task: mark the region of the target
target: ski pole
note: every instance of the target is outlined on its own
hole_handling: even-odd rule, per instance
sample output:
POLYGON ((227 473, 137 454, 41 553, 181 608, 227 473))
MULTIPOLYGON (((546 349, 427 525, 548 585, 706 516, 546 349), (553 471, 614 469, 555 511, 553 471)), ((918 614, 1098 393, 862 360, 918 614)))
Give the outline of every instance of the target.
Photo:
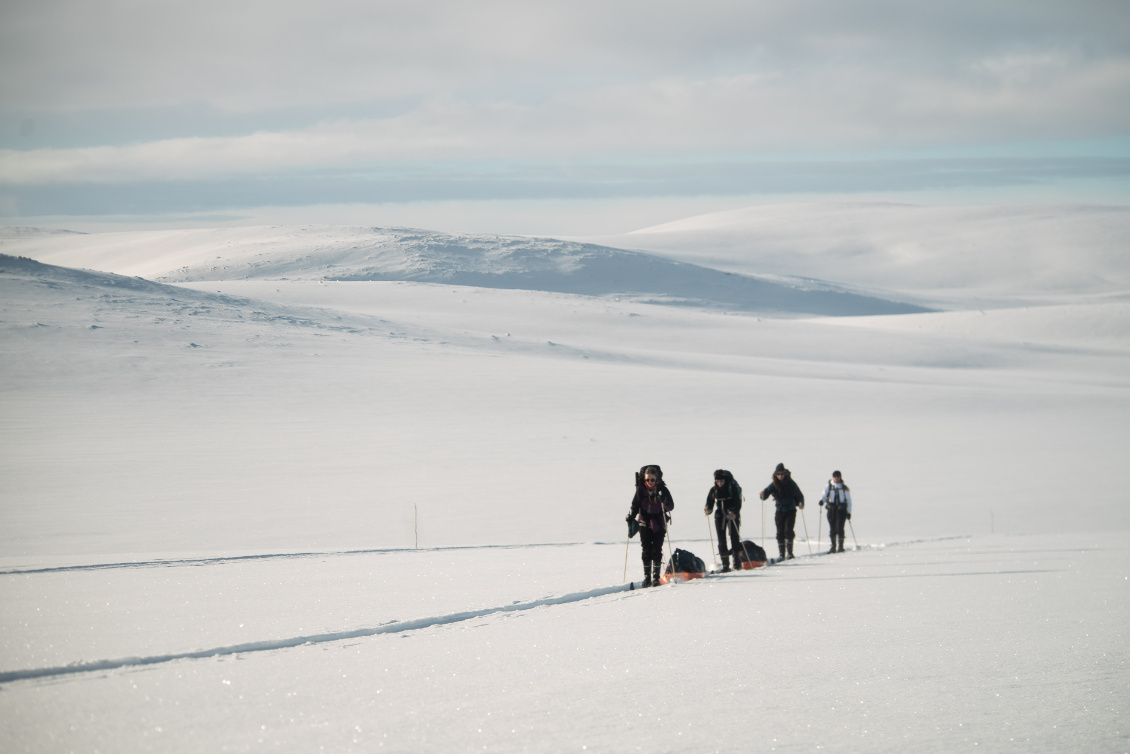
POLYGON ((624 572, 623 576, 622 583, 626 583, 626 576, 631 535, 630 532, 626 540, 625 558, 624 565, 624 572))
MULTIPOLYGON (((740 531, 736 517, 735 520, 731 522, 734 527, 734 533, 739 542, 746 559, 746 563, 752 562, 749 557, 747 548, 745 547, 744 542, 741 538, 740 531)), ((745 500, 744 493, 742 495, 742 501, 744 505, 745 500)), ((736 562, 736 553, 734 553, 735 559, 736 562)))
POLYGON ((817 548, 820 548, 821 544, 821 536, 822 516, 818 516, 818 531, 817 544, 817 548))
POLYGON ((806 517, 804 513, 804 508, 801 508, 802 518, 802 522, 804 526, 806 538, 806 543, 808 547, 810 554, 812 554, 811 544, 808 533, 806 521, 806 517))
POLYGON ((765 501, 766 500, 762 499, 762 504, 761 508, 762 514, 761 520, 762 524, 761 531, 761 545, 764 550, 765 530, 765 501))
MULTIPOLYGON (((747 562, 748 563, 752 562, 748 554, 748 551, 740 535, 740 531, 736 520, 729 523, 734 527, 734 535, 738 540, 747 562)), ((734 555, 736 560, 736 552, 734 555)), ((741 570, 736 568, 735 568, 735 570, 741 570)))
POLYGON ((713 537, 710 524, 709 513, 705 516, 708 529, 708 534, 710 538, 711 545, 712 551, 712 561, 714 558, 714 552, 715 554, 714 546, 713 537))
POLYGON ((666 511, 663 510, 661 504, 661 515, 664 522, 664 532, 666 536, 669 554, 669 561, 672 572, 672 576, 676 572, 674 571, 675 565, 673 561, 673 556, 670 531, 669 528, 670 522, 667 520, 666 511))
POLYGON ((854 530, 854 526, 851 523, 850 517, 848 523, 851 529, 853 537, 853 541, 856 549, 859 549, 858 543, 856 537, 854 530))

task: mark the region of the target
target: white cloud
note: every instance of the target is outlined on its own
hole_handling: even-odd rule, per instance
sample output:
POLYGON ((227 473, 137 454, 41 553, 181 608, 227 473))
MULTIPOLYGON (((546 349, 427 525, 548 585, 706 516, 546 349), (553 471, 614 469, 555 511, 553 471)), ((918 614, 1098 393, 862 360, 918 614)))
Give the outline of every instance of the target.
POLYGON ((307 128, 228 137, 167 139, 124 146, 0 151, 0 175, 5 184, 196 179, 313 169, 393 169, 401 163, 508 160, 560 161, 787 153, 823 150, 914 148, 998 140, 1085 138, 1123 132, 1130 121, 1130 61, 1102 61, 1081 65, 1060 61, 985 61, 965 79, 903 79, 895 74, 848 68, 811 75, 741 75, 708 79, 658 78, 641 85, 626 84, 562 93, 532 104, 437 100, 395 117, 326 122, 307 128))

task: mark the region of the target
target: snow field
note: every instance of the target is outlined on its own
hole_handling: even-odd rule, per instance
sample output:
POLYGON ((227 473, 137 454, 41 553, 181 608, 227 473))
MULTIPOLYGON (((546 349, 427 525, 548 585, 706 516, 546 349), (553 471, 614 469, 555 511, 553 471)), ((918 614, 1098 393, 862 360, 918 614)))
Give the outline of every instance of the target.
MULTIPOLYGON (((885 286, 927 305, 949 304, 960 311, 893 316, 764 318, 759 312, 649 304, 645 295, 595 297, 509 288, 533 269, 567 272, 569 258, 540 263, 541 241, 463 238, 436 259, 401 252, 402 270, 425 275, 492 260, 504 272, 491 289, 426 282, 320 281, 318 248, 354 265, 369 264, 370 229, 288 229, 89 236, 8 233, 0 250, 85 268, 153 276, 245 261, 291 279, 208 280, 168 288, 130 278, 4 262, 0 294, 0 751, 372 751, 376 750, 637 751, 1126 751, 1127 510, 1121 494, 1130 429, 1130 311, 1124 301, 1116 213, 1050 214, 1032 255, 1000 233, 1025 213, 978 216, 871 208, 858 213, 857 243, 832 244, 852 214, 779 213, 776 233, 795 253, 779 253, 742 220, 720 237, 668 235, 664 254, 772 276, 807 274, 857 286, 885 286), (701 504, 714 468, 730 468, 747 493, 742 534, 774 551, 772 509, 755 498, 778 460, 788 464, 810 503, 798 519, 795 563, 640 592, 623 590, 624 524, 635 469, 660 462, 676 502, 673 543, 712 561, 701 504), (860 552, 809 557, 804 535, 828 534, 816 502, 833 467, 852 486, 860 552), (1064 232, 1086 247, 1082 257, 1049 255, 1064 232), (979 258, 1000 242, 1007 254, 979 258)), ((627 578, 640 579, 638 544, 630 543, 627 578)))
POLYGON ((867 537, 1067 530, 1128 526, 1126 507, 1114 504, 1128 424, 1126 348, 1080 338, 1077 349, 1046 342, 1001 342, 992 335, 886 331, 887 317, 786 321, 556 294, 393 283, 217 282, 202 291, 151 293, 61 283, 32 287, 10 282, 3 298, 5 363, 1 396, 5 527, 0 537, 4 562, 19 566, 41 558, 123 553, 228 553, 411 546, 418 526, 423 546, 616 540, 630 494, 631 471, 650 461, 663 464, 677 501, 676 536, 705 537, 696 513, 713 468, 730 468, 752 497, 779 459, 788 463, 810 499, 818 495, 831 468, 843 468, 870 508, 867 537), (977 494, 951 494, 951 473, 977 494), (1064 506, 1080 497, 1093 503, 1079 511, 1064 506))
MULTIPOLYGON (((889 545, 659 588, 494 614, 417 630, 199 660, 4 684, 5 750, 105 748, 123 751, 259 750, 418 751, 433 748, 501 751, 780 751, 1124 750, 1129 561, 1116 536, 977 537, 889 545)), ((623 548, 616 546, 326 555, 319 569, 302 569, 294 601, 304 602, 325 592, 308 572, 332 573, 353 589, 396 581, 382 593, 454 597, 444 577, 458 570, 459 595, 448 605, 507 604, 507 597, 538 592, 529 586, 548 577, 565 588, 591 586, 594 570, 619 571, 623 548)), ((278 588, 259 589, 256 568, 272 561, 101 571, 107 583, 201 569, 226 595, 211 595, 209 615, 318 615, 335 620, 319 603, 297 611, 278 588)), ((159 612, 184 594, 177 589, 155 590, 153 609, 159 612)), ((279 561, 270 566, 276 578, 303 561, 279 561)), ((374 617, 401 611, 373 606, 374 617)))

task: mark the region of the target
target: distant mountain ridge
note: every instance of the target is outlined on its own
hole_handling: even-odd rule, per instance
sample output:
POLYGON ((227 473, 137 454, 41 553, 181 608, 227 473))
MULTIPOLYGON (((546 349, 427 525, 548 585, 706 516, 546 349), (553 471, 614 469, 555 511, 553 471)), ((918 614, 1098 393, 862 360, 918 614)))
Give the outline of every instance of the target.
POLYGON ((814 314, 828 316, 907 313, 929 311, 918 306, 857 293, 817 280, 769 278, 730 273, 650 254, 557 239, 445 233, 415 229, 291 228, 215 248, 218 253, 206 261, 185 265, 157 278, 169 283, 232 280, 281 279, 344 281, 406 281, 507 289, 525 289, 595 296, 623 295, 658 303, 785 315, 814 314))

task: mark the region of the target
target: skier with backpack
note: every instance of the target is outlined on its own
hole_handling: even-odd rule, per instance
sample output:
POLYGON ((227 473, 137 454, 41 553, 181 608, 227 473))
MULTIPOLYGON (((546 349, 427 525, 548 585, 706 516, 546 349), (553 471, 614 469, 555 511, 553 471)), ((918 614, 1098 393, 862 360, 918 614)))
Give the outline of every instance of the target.
POLYGON ((850 520, 852 504, 850 489, 843 481, 841 471, 837 470, 832 473, 832 478, 828 483, 819 504, 826 507, 830 529, 831 545, 830 553, 844 552, 844 528, 846 520, 850 520))
POLYGON ((661 569, 664 560, 662 548, 670 519, 669 513, 674 507, 673 499, 666 485, 663 481, 661 468, 656 465, 646 465, 636 475, 636 490, 627 519, 630 527, 633 520, 638 521, 644 571, 643 587, 659 586, 661 569))
POLYGON ((714 483, 707 493, 704 514, 708 516, 713 512, 723 573, 731 572, 729 555, 733 554, 736 566, 741 547, 740 531, 740 513, 742 505, 742 489, 728 470, 719 469, 714 472, 714 483), (727 548, 727 535, 731 545, 727 548))
POLYGON ((788 470, 783 463, 779 463, 774 472, 772 481, 760 494, 760 499, 764 501, 772 494, 776 507, 775 521, 780 560, 793 559, 793 543, 795 536, 794 528, 797 508, 804 509, 804 496, 788 470))

